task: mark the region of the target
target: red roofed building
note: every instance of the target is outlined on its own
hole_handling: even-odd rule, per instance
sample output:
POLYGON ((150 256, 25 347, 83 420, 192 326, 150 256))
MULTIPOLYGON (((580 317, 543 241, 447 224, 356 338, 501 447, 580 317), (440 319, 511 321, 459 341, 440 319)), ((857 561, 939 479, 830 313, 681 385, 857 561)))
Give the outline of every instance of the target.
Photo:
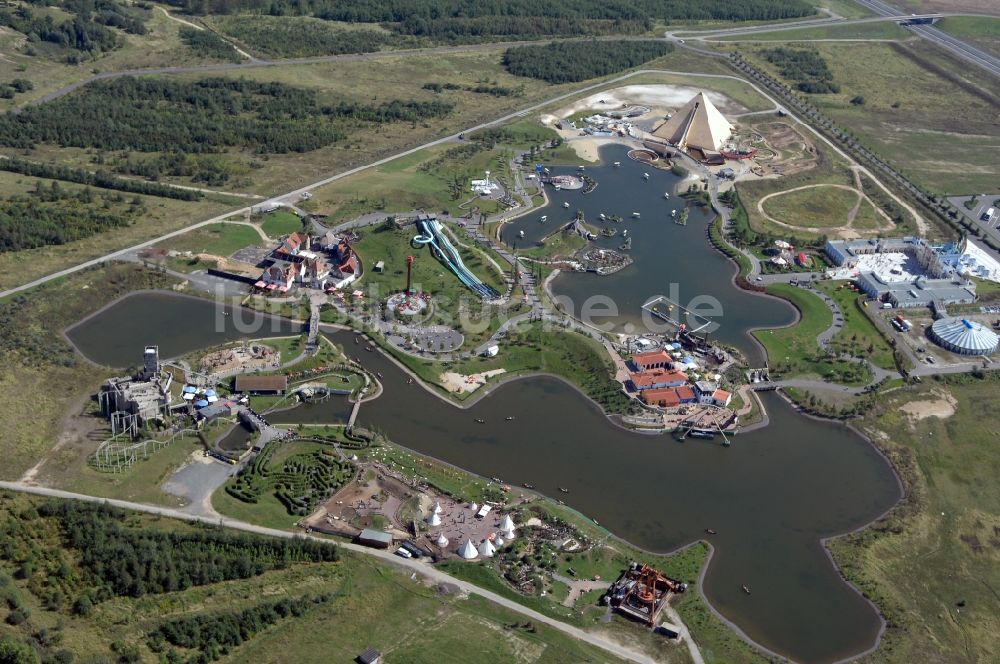
POLYGON ((687 385, 683 385, 676 388, 676 394, 682 404, 687 403, 694 403, 698 401, 697 396, 693 388, 687 385))
POLYGON ((668 369, 672 367, 673 360, 666 350, 660 350, 633 355, 632 362, 636 369, 641 372, 651 369, 659 368, 668 369))
POLYGON ((642 393, 642 397, 645 403, 652 406, 667 407, 675 407, 680 405, 680 401, 675 388, 663 388, 648 390, 642 393))
POLYGON ((633 390, 640 391, 662 388, 667 388, 680 386, 686 384, 688 380, 688 376, 684 372, 678 371, 669 371, 661 369, 640 372, 630 374, 630 380, 633 390))
POLYGON ((717 389, 712 393, 712 398, 715 405, 722 407, 728 406, 731 400, 732 396, 730 392, 721 389, 717 389))
POLYGON ((307 233, 301 232, 295 232, 286 237, 275 250, 275 254, 289 260, 293 259, 303 252, 309 251, 311 244, 310 237, 307 233))

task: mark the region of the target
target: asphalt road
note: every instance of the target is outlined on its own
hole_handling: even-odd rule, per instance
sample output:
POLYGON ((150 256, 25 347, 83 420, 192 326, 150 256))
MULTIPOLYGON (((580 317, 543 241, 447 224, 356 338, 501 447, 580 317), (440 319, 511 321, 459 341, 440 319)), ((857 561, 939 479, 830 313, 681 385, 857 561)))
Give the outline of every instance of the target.
MULTIPOLYGON (((904 26, 913 32, 994 75, 1000 77, 1000 59, 960 40, 930 25, 904 26)), ((899 10, 880 0, 855 0, 858 4, 882 16, 896 16, 901 14, 899 10)))
POLYGON ((434 582, 457 586, 465 593, 478 595, 494 603, 524 616, 533 621, 545 624, 576 639, 602 649, 628 661, 644 664, 656 664, 656 660, 622 645, 549 617, 502 596, 451 576, 425 563, 396 556, 388 551, 370 548, 346 542, 334 542, 328 539, 300 533, 277 530, 227 518, 211 519, 183 512, 175 509, 111 499, 107 499, 53 489, 26 485, 16 482, 0 481, 0 489, 15 491, 49 497, 107 504, 117 507, 187 521, 217 525, 259 535, 289 539, 300 539, 305 538, 337 546, 358 554, 370 556, 420 575, 434 582))

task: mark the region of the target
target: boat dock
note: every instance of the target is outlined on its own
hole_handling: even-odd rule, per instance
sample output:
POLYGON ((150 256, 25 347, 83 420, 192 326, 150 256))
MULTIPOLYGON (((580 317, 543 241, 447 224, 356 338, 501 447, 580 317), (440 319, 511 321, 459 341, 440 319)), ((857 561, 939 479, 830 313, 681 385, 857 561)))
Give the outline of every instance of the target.
POLYGON ((692 325, 687 331, 692 334, 705 330, 713 321, 690 310, 664 296, 657 296, 643 304, 641 308, 660 319, 679 328, 684 325, 686 329, 689 323, 682 323, 679 314, 683 313, 692 325))

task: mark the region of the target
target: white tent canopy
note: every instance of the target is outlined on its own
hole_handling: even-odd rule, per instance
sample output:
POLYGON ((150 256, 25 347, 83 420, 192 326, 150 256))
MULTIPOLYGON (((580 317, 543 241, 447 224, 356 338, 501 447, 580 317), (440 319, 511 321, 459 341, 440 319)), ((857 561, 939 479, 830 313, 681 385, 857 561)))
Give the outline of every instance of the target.
POLYGON ((438 526, 442 524, 441 519, 438 513, 432 511, 432 514, 428 517, 427 522, 430 526, 438 526))
POLYGON ((440 547, 445 547, 449 544, 449 540, 445 536, 443 532, 439 534, 436 540, 436 544, 440 547))
POLYGON ((476 502, 472 502, 469 507, 474 512, 479 510, 479 506, 476 502))
POLYGON ((442 512, 443 511, 439 501, 436 501, 433 510, 434 514, 438 514, 442 512))
POLYGON ((500 530, 505 531, 513 530, 515 526, 509 514, 502 519, 500 526, 500 530))
POLYGON ((479 555, 486 557, 492 557, 496 551, 496 550, 492 543, 488 539, 485 540, 479 545, 478 550, 479 555))
POLYGON ((668 120, 653 131, 653 135, 663 139, 681 149, 691 148, 718 151, 732 135, 733 127, 702 91, 668 120))
POLYGON ((498 548, 502 547, 505 543, 505 541, 503 537, 498 535, 494 541, 494 544, 496 548, 498 548))
POLYGON ((470 539, 467 539, 463 545, 458 550, 458 555, 465 559, 473 559, 477 557, 478 553, 475 546, 472 543, 470 539))

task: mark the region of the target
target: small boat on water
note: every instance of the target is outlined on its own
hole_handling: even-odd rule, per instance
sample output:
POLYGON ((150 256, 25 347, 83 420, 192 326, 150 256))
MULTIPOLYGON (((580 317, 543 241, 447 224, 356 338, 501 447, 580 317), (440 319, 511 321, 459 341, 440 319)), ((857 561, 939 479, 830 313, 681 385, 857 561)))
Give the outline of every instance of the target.
POLYGON ((541 223, 545 223, 547 221, 547 217, 548 216, 544 215, 540 217, 540 221, 541 223))
POLYGON ((563 487, 558 487, 558 489, 560 492, 568 494, 569 492, 569 490, 563 487))
POLYGON ((561 190, 561 186, 557 184, 556 186, 555 184, 555 189, 556 191, 560 191, 561 190))
POLYGON ((355 337, 354 340, 355 344, 359 344, 360 342, 359 337, 355 337))
POLYGON ((527 489, 534 489, 535 487, 535 485, 527 483, 523 483, 522 486, 527 489))
POLYGON ((567 202, 564 202, 563 205, 564 208, 569 208, 570 206, 571 205, 567 202))
POLYGON ((512 421, 515 419, 514 416, 508 416, 504 419, 507 421, 512 421))
POLYGON ((525 237, 525 233, 524 230, 520 230, 519 233, 519 238, 523 238, 525 237))
POLYGON ((715 530, 710 528, 706 528, 705 531, 706 533, 710 535, 714 535, 717 534, 715 530))
POLYGON ((649 173, 643 173, 643 178, 646 180, 648 180, 650 177, 649 173))
POLYGON ((741 586, 744 593, 748 595, 752 594, 751 593, 751 592, 747 585, 744 584, 741 586))
POLYGON ((675 208, 674 210, 671 211, 671 216, 676 216, 677 212, 675 208))
POLYGON ((407 383, 408 384, 412 384, 414 381, 414 379, 412 378, 408 378, 407 383))
POLYGON ((560 499, 561 500, 557 500, 557 503, 561 505, 565 505, 566 503, 560 499))
POLYGON ((475 422, 482 424, 486 422, 486 420, 482 418, 476 418, 475 422))
POLYGON ((500 478, 493 476, 495 477, 491 477, 491 480, 499 484, 502 484, 502 480, 500 478))
POLYGON ((620 161, 616 161, 612 164, 616 167, 620 167, 621 163, 620 161))
POLYGON ((606 219, 606 215, 603 213, 602 212, 599 216, 599 217, 601 220, 605 220, 606 219))
POLYGON ((383 376, 380 372, 376 372, 376 376, 380 379, 384 378, 383 377, 383 376))
POLYGON ((670 197, 669 191, 664 194, 664 198, 666 199, 669 199, 670 197))
POLYGON ((642 215, 638 212, 633 212, 632 215, 633 218, 640 218, 641 216, 642 215))
POLYGON ((623 237, 627 237, 628 231, 627 229, 623 229, 623 237))

